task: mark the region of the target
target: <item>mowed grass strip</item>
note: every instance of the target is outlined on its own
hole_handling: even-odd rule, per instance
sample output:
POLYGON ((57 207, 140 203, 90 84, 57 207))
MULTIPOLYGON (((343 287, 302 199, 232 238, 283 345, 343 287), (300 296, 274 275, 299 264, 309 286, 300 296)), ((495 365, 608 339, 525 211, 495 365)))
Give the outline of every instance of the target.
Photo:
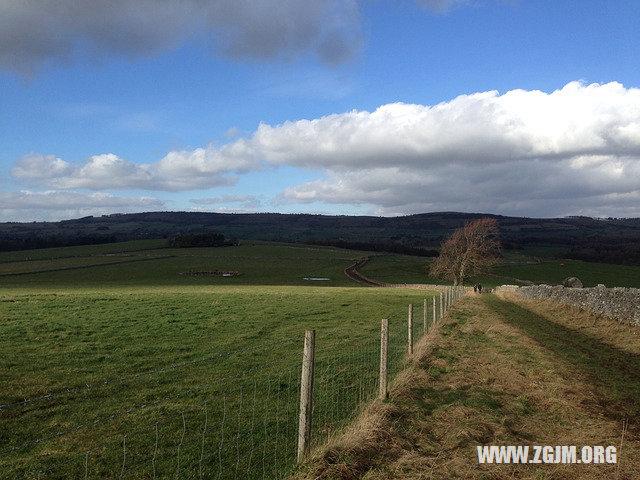
MULTIPOLYGON (((406 316, 408 302, 420 305, 428 292, 394 289, 240 286, 65 288, 51 285, 51 289, 33 290, 18 288, 0 295, 0 405, 0 471, 7 478, 121 478, 199 478, 281 478, 292 466, 295 458, 298 384, 304 329, 317 329, 317 381, 314 435, 317 444, 345 424, 376 389, 380 318, 391 319, 391 369, 399 372, 406 345, 406 316)), ((416 321, 416 338, 422 325, 416 321)))
POLYGON ((469 297, 453 308, 441 327, 423 340, 410 364, 393 385, 389 401, 373 403, 345 433, 314 453, 313 458, 293 477, 297 479, 359 479, 376 480, 425 478, 430 479, 598 479, 605 478, 636 479, 640 473, 640 443, 637 437, 627 433, 620 455, 620 465, 479 465, 475 451, 478 445, 621 445, 622 423, 606 415, 598 401, 598 388, 591 383, 591 378, 526 334, 493 306, 494 298, 486 303, 478 297, 469 297))

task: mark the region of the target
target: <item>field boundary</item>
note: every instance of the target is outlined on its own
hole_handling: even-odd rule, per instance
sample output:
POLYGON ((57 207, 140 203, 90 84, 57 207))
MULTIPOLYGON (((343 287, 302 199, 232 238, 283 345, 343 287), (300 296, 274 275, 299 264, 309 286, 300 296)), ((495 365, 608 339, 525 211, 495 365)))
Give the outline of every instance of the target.
MULTIPOLYGON (((52 269, 28 271, 26 272, 13 272, 0 274, 0 277, 6 277, 27 275, 56 272, 64 271, 85 269, 106 266, 118 265, 148 261, 168 259, 169 258, 176 258, 176 255, 164 256, 147 258, 127 260, 94 264, 69 267, 63 267, 52 269)), ((75 258, 73 257, 64 257, 67 258, 75 258)))
POLYGON ((496 294, 511 294, 521 298, 545 300, 565 305, 570 305, 626 323, 636 326, 640 326, 640 289, 619 287, 609 288, 601 286, 586 288, 572 288, 560 286, 539 285, 529 286, 504 285, 496 288, 496 294))

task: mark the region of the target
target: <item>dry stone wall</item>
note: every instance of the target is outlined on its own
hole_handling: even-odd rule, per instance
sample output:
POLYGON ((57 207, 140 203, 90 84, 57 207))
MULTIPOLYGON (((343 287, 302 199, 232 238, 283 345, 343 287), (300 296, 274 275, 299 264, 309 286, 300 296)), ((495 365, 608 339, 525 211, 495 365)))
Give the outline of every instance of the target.
POLYGON ((538 285, 521 287, 510 285, 497 287, 496 292, 511 292, 528 299, 536 299, 549 300, 563 304, 571 305, 627 323, 640 326, 640 289, 634 288, 607 288, 603 286, 588 288, 571 288, 560 286, 538 285))

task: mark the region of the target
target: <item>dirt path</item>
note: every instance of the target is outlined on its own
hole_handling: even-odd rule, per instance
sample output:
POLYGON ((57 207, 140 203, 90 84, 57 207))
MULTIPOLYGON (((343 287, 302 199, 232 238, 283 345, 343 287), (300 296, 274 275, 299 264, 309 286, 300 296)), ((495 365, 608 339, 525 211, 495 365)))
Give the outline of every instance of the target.
POLYGON ((613 478, 628 480, 640 478, 640 439, 635 428, 638 396, 634 397, 638 383, 635 352, 613 347, 584 332, 578 337, 571 328, 558 324, 548 325, 544 317, 526 308, 490 295, 468 297, 452 309, 439 329, 423 339, 407 368, 393 386, 388 402, 371 404, 356 424, 318 452, 298 477, 308 479, 503 479, 555 479, 560 480, 613 478), (620 445, 623 418, 630 419, 618 465, 479 465, 476 450, 477 445, 620 445))
POLYGON ((372 279, 364 275, 358 269, 364 266, 371 258, 371 256, 367 256, 359 259, 345 269, 344 272, 347 277, 354 281, 368 286, 379 287, 403 288, 433 290, 437 291, 447 288, 447 285, 420 284, 392 283, 387 283, 372 279))
POLYGON ((344 272, 347 277, 356 282, 371 286, 384 286, 384 284, 382 283, 368 278, 359 272, 358 269, 365 265, 371 258, 367 256, 359 259, 345 269, 344 272))

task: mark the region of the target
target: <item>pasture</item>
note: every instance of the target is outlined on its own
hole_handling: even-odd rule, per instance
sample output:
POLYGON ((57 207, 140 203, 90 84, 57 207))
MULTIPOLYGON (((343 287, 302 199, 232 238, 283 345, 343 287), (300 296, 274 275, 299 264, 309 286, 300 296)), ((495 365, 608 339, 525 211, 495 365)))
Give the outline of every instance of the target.
MULTIPOLYGON (((171 249, 160 239, 113 244, 0 253, 0 405, 0 470, 5 478, 283 478, 295 464, 300 365, 304 329, 316 329, 316 385, 312 442, 317 445, 339 431, 375 393, 378 371, 380 318, 390 319, 390 368, 392 376, 402 368, 406 346, 407 304, 415 304, 414 339, 422 333, 422 301, 431 306, 432 291, 388 288, 365 288, 344 276, 344 268, 369 253, 326 247, 256 242, 233 247, 171 249), (239 276, 184 275, 188 272, 238 271, 239 276), (321 282, 307 281, 309 277, 329 279, 321 282)), ((568 275, 577 275, 588 285, 596 284, 640 286, 640 268, 544 259, 510 253, 493 274, 477 280, 487 285, 515 282, 514 278, 555 284, 568 275)), ((391 283, 439 283, 425 274, 427 258, 387 254, 374 256, 360 271, 369 277, 391 283)))
POLYGON ((11 288, 49 288, 157 286, 241 285, 314 285, 304 277, 316 277, 329 278, 323 285, 334 286, 352 286, 357 285, 343 275, 344 268, 355 259, 363 255, 361 252, 325 247, 285 244, 270 244, 262 242, 251 242, 234 247, 200 248, 165 248, 166 242, 160 239, 100 245, 0 253, 0 287, 11 288), (191 270, 219 270, 238 271, 241 275, 233 277, 199 276, 182 275, 191 270))
MULTIPOLYGON (((344 277, 343 269, 361 253, 322 247, 256 244, 212 249, 164 249, 159 242, 130 243, 3 254, 0 258, 0 304, 1 378, 0 407, 0 471, 8 478, 281 478, 293 467, 295 456, 300 362, 304 329, 316 329, 316 399, 313 437, 316 444, 341 428, 376 391, 380 318, 390 318, 390 372, 401 369, 406 342, 407 303, 421 305, 428 291, 362 288, 344 277), (190 268, 239 270, 239 277, 192 277, 179 274, 190 268), (304 276, 328 277, 322 286, 308 285, 304 276)), ((417 321, 415 328, 417 338, 423 326, 417 321)))
MULTIPOLYGON (((560 285, 564 278, 574 276, 580 278, 585 286, 594 286, 601 283, 609 287, 623 286, 640 288, 640 267, 559 259, 542 258, 520 253, 507 252, 502 263, 494 267, 490 274, 469 278, 466 283, 471 284, 478 282, 490 287, 506 284, 522 284, 521 280, 532 282, 537 284, 542 283, 553 285, 560 285)), ((388 283, 418 283, 441 284, 442 280, 429 276, 427 271, 428 259, 413 256, 390 254, 373 255, 370 260, 360 271, 368 277, 388 283)))

